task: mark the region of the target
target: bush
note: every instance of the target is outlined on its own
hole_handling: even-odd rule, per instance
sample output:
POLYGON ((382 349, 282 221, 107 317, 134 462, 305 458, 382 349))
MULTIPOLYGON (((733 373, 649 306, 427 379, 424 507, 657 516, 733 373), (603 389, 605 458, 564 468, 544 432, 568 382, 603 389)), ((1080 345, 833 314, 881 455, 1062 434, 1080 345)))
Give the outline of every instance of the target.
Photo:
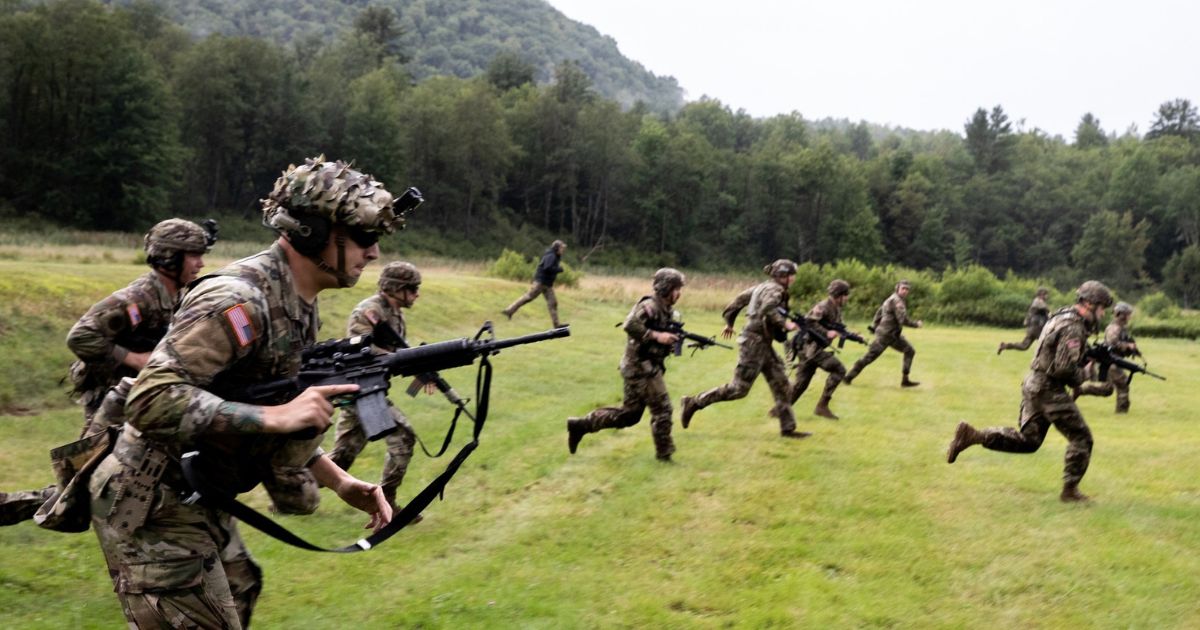
POLYGON ((1144 296, 1137 304, 1137 310, 1149 317, 1157 319, 1171 319, 1180 315, 1180 310, 1171 299, 1161 292, 1156 292, 1144 296))
MULTIPOLYGON (((538 263, 532 260, 528 260, 520 254, 509 249, 505 248, 499 257, 488 266, 486 273, 490 276, 521 282, 531 282, 538 263)), ((573 269, 565 261, 561 263, 563 270, 556 278, 555 282, 556 286, 576 287, 584 274, 573 269)))

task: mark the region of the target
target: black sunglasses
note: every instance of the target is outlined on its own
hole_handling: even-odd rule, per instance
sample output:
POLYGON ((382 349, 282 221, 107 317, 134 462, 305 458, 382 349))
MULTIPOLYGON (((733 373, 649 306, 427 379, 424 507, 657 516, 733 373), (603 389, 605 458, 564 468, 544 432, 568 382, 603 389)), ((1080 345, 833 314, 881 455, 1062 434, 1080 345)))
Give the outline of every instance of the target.
POLYGON ((366 230, 359 226, 347 226, 347 233, 350 239, 363 248, 368 248, 378 243, 380 236, 378 232, 366 230))

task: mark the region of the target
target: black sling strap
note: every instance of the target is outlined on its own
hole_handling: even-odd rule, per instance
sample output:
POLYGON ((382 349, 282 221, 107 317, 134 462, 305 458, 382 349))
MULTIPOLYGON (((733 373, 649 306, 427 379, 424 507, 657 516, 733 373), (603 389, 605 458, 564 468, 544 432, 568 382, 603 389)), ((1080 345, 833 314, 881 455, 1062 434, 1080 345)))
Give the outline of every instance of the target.
POLYGON ((350 553, 368 550, 379 545, 409 524, 435 499, 442 496, 445 488, 462 464, 479 445, 479 438, 488 414, 492 367, 486 356, 482 356, 476 380, 476 408, 473 439, 460 450, 442 473, 430 483, 396 514, 388 524, 375 533, 352 544, 338 548, 326 548, 309 543, 266 516, 207 483, 197 465, 198 451, 187 452, 180 460, 184 476, 194 493, 187 501, 198 501, 207 507, 223 511, 245 523, 280 541, 305 550, 336 553, 350 553))

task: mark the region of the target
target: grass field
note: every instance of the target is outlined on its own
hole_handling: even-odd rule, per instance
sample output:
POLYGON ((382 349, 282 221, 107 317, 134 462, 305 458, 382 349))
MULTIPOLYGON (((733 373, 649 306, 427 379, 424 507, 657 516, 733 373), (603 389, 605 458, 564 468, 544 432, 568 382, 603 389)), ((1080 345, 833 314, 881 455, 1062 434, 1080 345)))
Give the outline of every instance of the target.
MULTIPOLYGON (((341 557, 296 551, 247 528, 242 532, 266 575, 254 625, 267 628, 880 627, 1194 628, 1200 626, 1200 429, 1196 425, 1200 348, 1195 342, 1152 339, 1141 344, 1153 367, 1171 381, 1134 380, 1130 415, 1113 415, 1113 398, 1080 400, 1097 442, 1083 489, 1095 499, 1088 507, 1058 503, 1064 440, 1053 430, 1039 453, 1021 456, 971 449, 947 466, 943 450, 958 419, 985 426, 1014 424, 1029 353, 993 354, 997 341, 1020 339, 1021 330, 931 327, 907 333, 918 351, 913 375, 921 387, 899 389, 899 354, 889 352, 833 400, 840 422, 810 416, 822 375, 796 407, 801 428, 816 434, 803 442, 779 439, 765 383, 758 382, 746 399, 705 409, 686 431, 675 425, 676 463, 655 462, 647 420, 630 429, 587 436, 575 456, 567 454, 564 418, 620 401, 623 334, 614 327, 649 281, 594 276, 558 294, 572 337, 497 355, 491 417, 480 448, 421 522, 370 553, 341 557)), ((45 451, 76 436, 81 413, 64 404, 58 380, 69 360, 61 340, 82 309, 144 270, 101 253, 88 259, 0 260, 0 343, 6 412, 0 418, 0 489, 38 488, 51 479, 45 451)), ((0 529, 0 628, 111 628, 124 623, 92 534, 61 535, 27 523, 0 529)), ((483 319, 496 319, 501 337, 529 333, 549 326, 540 299, 507 321, 497 313, 525 287, 442 266, 426 266, 421 300, 410 314, 411 338, 421 342, 471 335, 483 319)), ((670 360, 666 379, 674 400, 724 382, 731 376, 736 353, 714 349, 670 360)), ((342 545, 357 539, 363 519, 326 493, 317 515, 281 519, 309 541, 342 545)), ((740 285, 739 280, 694 278, 679 306, 691 330, 712 335, 721 328, 719 309, 740 285)), ((450 411, 441 398, 408 399, 400 387, 392 395, 427 442, 439 442, 450 411)), ((374 288, 372 275, 355 288, 322 297, 323 337, 338 336, 350 308, 374 288)), ((410 497, 445 465, 417 453, 401 493, 410 497)), ((352 471, 373 480, 381 468, 383 448, 372 444, 352 471)), ((475 373, 462 368, 445 375, 465 394, 475 373)), ((853 346, 842 355, 848 363, 863 351, 853 346)), ((248 500, 266 507, 258 490, 248 500)))

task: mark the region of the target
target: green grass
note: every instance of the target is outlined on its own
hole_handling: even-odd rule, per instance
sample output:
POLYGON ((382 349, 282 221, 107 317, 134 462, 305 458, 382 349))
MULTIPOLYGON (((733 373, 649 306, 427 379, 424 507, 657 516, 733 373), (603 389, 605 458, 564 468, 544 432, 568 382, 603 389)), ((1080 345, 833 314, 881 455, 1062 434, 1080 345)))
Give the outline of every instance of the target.
MULTIPOLYGON (((901 390, 898 353, 889 352, 833 398, 838 423, 810 416, 823 374, 796 406, 801 428, 816 432, 808 441, 782 441, 762 381, 744 399, 704 409, 686 432, 675 425, 676 464, 655 462, 647 420, 627 430, 588 435, 575 456, 567 454, 564 419, 620 400, 621 384, 616 368, 625 341, 616 324, 650 282, 588 275, 578 289, 559 290, 560 312, 572 325, 572 337, 497 355, 491 415, 481 446, 421 522, 370 553, 342 557, 299 552, 247 528, 242 533, 266 573, 255 626, 325 628, 796 627, 1197 627, 1200 589, 1200 467, 1195 456, 1200 346, 1190 341, 1147 339, 1140 346, 1169 382, 1135 379, 1132 414, 1114 416, 1112 398, 1080 400, 1097 444, 1083 489, 1096 500, 1088 507, 1057 502, 1065 440, 1053 430, 1040 453, 1022 456, 970 449, 952 467, 944 462, 944 448, 959 418, 984 426, 1015 424, 1028 353, 993 354, 997 341, 1019 339, 1022 331, 932 326, 907 333, 918 352, 913 375, 922 386, 901 390)), ((81 415, 56 393, 60 365, 42 366, 31 358, 44 351, 60 362, 62 337, 81 308, 142 272, 135 265, 59 263, 34 267, 0 260, 0 278, 32 278, 30 289, 0 283, 6 303, 0 341, 9 352, 29 352, 0 366, 5 381, 33 372, 11 395, 30 402, 32 415, 0 416, 0 489, 37 488, 51 479, 45 451, 75 436, 81 415)), ((123 621, 92 534, 61 535, 26 524, 0 529, 0 628, 118 627, 123 621)), ((414 341, 472 335, 482 319, 496 319, 501 337, 543 330, 549 322, 541 299, 523 308, 510 323, 497 313, 527 286, 437 266, 425 267, 421 299, 408 317, 414 341)), ((670 360, 667 381, 673 400, 725 382, 732 374, 736 353, 714 349, 670 360)), ((363 520, 327 493, 317 515, 282 519, 310 541, 341 545, 358 538, 363 520)), ((712 335, 720 329, 719 309, 738 283, 694 277, 680 304, 690 329, 712 335)), ((450 411, 440 397, 407 398, 400 387, 392 394, 427 442, 438 442, 450 411)), ((346 315, 374 287, 372 275, 355 288, 322 297, 323 337, 340 336, 346 315)), ((410 497, 445 465, 417 454, 401 493, 410 497)), ((373 480, 382 466, 383 448, 371 444, 352 472, 373 480)), ((475 372, 461 368, 445 375, 466 396, 475 372)), ((862 353, 858 345, 842 354, 847 363, 862 353)), ((262 508, 266 499, 258 490, 248 500, 262 508)))

